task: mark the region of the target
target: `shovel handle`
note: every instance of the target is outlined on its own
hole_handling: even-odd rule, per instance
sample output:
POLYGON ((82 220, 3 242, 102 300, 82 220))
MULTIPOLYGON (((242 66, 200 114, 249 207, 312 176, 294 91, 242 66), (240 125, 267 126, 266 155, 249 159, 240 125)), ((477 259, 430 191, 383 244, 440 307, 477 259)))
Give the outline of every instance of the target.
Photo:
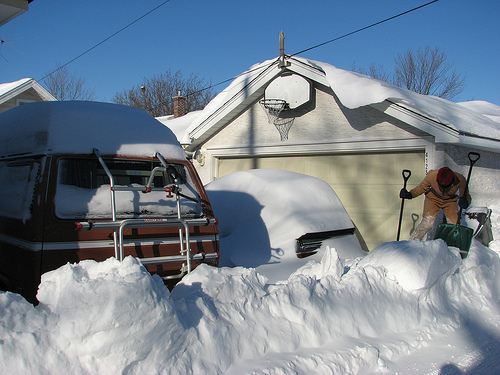
POLYGON ((406 184, 409 179, 411 175, 411 171, 406 169, 402 171, 402 175, 404 182, 404 188, 406 188, 406 184))
MULTIPOLYGON (((402 217, 403 216, 404 200, 406 199, 402 198, 401 203, 400 213, 399 218, 397 236, 397 241, 399 241, 401 229, 402 217)), ((404 182, 403 188, 406 189, 408 179, 409 179, 411 175, 411 171, 406 169, 402 171, 402 175, 404 182)))
POLYGON ((469 152, 468 154, 468 158, 470 162, 470 165, 468 174, 466 182, 466 186, 465 190, 467 191, 470 179, 472 168, 475 163, 479 160, 480 156, 480 154, 476 152, 469 152))
POLYGON ((471 166, 480 159, 480 154, 476 152, 469 152, 468 154, 468 158, 470 162, 471 166))
MULTIPOLYGON (((473 166, 480 158, 480 154, 476 152, 469 152, 468 154, 468 158, 470 162, 470 164, 468 174, 466 181, 466 185, 464 191, 463 197, 466 197, 467 195, 470 179, 473 166)), ((460 223, 462 212, 462 208, 460 208, 458 214, 458 215, 457 225, 461 224, 460 223)))

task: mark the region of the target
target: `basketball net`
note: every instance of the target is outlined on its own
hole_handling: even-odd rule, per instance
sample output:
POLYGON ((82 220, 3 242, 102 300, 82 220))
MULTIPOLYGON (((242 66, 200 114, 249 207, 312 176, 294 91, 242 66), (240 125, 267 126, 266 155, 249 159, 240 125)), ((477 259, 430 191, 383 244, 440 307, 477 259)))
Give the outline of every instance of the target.
POLYGON ((269 123, 273 123, 279 132, 281 140, 284 141, 288 140, 288 134, 294 121, 294 117, 283 118, 279 116, 282 111, 286 109, 287 104, 285 100, 279 99, 263 99, 259 101, 259 102, 264 109, 266 111, 269 123))

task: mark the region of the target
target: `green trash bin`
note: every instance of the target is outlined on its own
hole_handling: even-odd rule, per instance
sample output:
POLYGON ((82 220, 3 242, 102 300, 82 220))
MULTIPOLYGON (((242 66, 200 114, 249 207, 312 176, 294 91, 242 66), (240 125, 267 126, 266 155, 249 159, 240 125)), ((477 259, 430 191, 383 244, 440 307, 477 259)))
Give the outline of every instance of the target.
POLYGON ((466 258, 468 254, 471 244, 473 236, 474 231, 470 228, 462 225, 456 224, 447 224, 443 223, 438 225, 434 239, 442 239, 450 246, 459 248, 462 259, 466 258))

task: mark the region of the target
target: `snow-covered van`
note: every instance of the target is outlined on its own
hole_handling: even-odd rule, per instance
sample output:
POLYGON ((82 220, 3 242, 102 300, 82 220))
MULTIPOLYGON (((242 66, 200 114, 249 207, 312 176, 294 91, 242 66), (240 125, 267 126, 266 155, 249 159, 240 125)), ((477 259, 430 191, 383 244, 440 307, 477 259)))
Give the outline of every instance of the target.
POLYGON ((28 301, 36 303, 36 293, 42 274, 66 264, 89 259, 102 261, 110 257, 121 259, 129 255, 140 258, 149 271, 162 277, 168 286, 173 286, 185 274, 202 262, 217 264, 219 247, 217 223, 204 188, 195 170, 172 132, 142 109, 107 103, 75 101, 71 102, 39 102, 22 105, 0 114, 0 287, 23 295, 28 301))

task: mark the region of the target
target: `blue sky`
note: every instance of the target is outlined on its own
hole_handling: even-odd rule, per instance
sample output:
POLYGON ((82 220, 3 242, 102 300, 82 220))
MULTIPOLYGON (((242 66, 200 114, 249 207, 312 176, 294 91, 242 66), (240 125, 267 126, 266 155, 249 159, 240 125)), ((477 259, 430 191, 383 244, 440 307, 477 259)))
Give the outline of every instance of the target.
MULTIPOLYGON (((142 83, 143 79, 168 70, 175 72, 179 69, 186 77, 193 73, 214 84, 238 75, 253 65, 279 56, 279 31, 285 32, 285 53, 292 54, 351 32, 426 3, 431 0, 291 0, 287 1, 261 0, 170 0, 156 10, 68 65, 68 71, 85 79, 88 87, 95 89, 96 100, 111 101, 114 94, 142 83)), ((329 63, 340 68, 350 70, 355 62, 357 66, 368 68, 372 62, 391 68, 398 53, 428 45, 442 47, 458 72, 466 76, 466 90, 456 100, 485 100, 500 106, 500 0, 440 0, 419 10, 340 40, 309 51, 299 56, 329 63)), ((0 84, 28 77, 39 80, 60 65, 65 64, 164 2, 166 0, 112 0, 102 1, 34 0, 29 6, 29 11, 0 27, 0 39, 4 41, 0 49, 0 84)), ((213 88, 219 93, 229 82, 213 88)))

